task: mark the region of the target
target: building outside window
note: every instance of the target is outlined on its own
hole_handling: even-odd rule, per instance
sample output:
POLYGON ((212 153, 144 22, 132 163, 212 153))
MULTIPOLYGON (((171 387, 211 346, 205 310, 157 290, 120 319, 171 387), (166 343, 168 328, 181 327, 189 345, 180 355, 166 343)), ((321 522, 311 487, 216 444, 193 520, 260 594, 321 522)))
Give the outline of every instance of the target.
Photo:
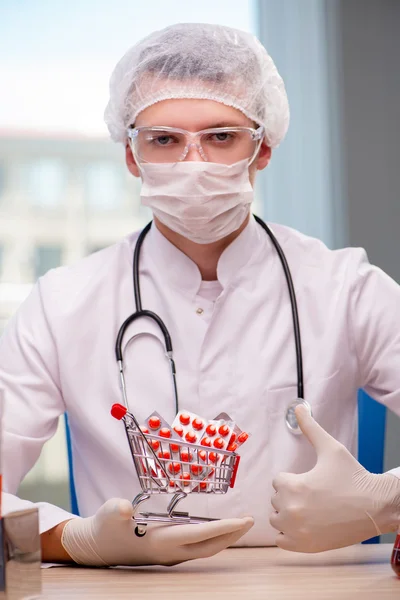
POLYGON ((121 165, 107 161, 98 161, 92 163, 87 166, 85 174, 85 195, 86 203, 89 209, 97 211, 116 211, 121 208, 121 204, 125 182, 125 172, 124 165, 121 165))
POLYGON ((37 208, 50 209, 55 209, 62 206, 68 176, 67 167, 61 159, 44 157, 25 164, 22 168, 22 185, 30 204, 37 208))
POLYGON ((40 246, 35 248, 34 257, 34 266, 35 280, 44 275, 48 271, 61 265, 62 257, 62 248, 59 246, 40 246))

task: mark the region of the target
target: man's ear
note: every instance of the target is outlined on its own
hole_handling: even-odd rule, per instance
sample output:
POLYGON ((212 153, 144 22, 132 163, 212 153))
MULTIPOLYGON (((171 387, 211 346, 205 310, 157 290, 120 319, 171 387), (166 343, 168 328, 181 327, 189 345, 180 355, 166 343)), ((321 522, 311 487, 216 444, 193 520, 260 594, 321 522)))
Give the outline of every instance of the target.
POLYGON ((263 140, 256 160, 255 162, 257 170, 261 170, 265 168, 268 164, 271 158, 272 152, 271 148, 267 145, 267 143, 263 140))
POLYGON ((136 177, 140 177, 140 172, 132 152, 132 150, 128 142, 127 141, 125 148, 125 157, 127 166, 130 173, 136 177))

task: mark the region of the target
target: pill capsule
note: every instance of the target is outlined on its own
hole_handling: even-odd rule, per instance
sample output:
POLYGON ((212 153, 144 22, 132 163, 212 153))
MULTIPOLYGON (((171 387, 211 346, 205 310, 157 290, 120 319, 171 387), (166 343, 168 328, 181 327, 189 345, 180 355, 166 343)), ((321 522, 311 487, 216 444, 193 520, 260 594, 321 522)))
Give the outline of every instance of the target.
POLYGON ((140 426, 140 430, 143 432, 141 433, 148 434, 149 432, 148 428, 144 426, 140 426))
POLYGON ((197 438, 196 434, 192 431, 188 431, 185 436, 186 441, 187 441, 190 443, 195 443, 197 439, 197 438))
POLYGON ((171 433, 170 429, 166 427, 160 429, 159 434, 160 437, 166 438, 170 438, 172 434, 171 433))
POLYGON ((236 447, 238 447, 236 443, 232 443, 231 445, 230 443, 227 449, 228 451, 233 452, 238 448, 236 447))
POLYGON ((202 466, 196 464, 192 464, 190 467, 192 474, 196 476, 201 474, 203 471, 203 467, 200 467, 202 466))
POLYGON ((233 432, 231 435, 229 442, 229 444, 234 443, 236 440, 236 433, 233 432))
POLYGON ((183 426, 184 425, 188 425, 190 422, 190 415, 186 413, 182 413, 179 418, 179 419, 183 426))
POLYGON ((173 452, 174 453, 179 452, 179 445, 177 444, 170 444, 170 448, 171 452, 173 452))
POLYGON ((218 454, 214 452, 210 452, 209 455, 209 459, 212 463, 216 463, 218 459, 218 454))
POLYGON ((180 470, 181 468, 179 463, 169 463, 168 468, 169 472, 173 474, 177 474, 180 470))
POLYGON ((174 427, 174 431, 181 437, 183 436, 183 428, 179 425, 177 425, 174 427))
POLYGON ((171 457, 170 452, 166 451, 161 451, 158 453, 158 457, 162 459, 169 460, 170 460, 171 457))
POLYGON ((211 447, 211 441, 209 437, 206 437, 201 440, 201 445, 208 447, 211 447))
POLYGON ((221 425, 219 428, 218 432, 220 436, 225 437, 228 435, 230 430, 228 426, 226 425, 221 425))
POLYGON ((181 461, 185 462, 189 462, 192 460, 193 456, 191 452, 184 450, 180 452, 180 455, 181 461))
POLYGON ((216 427, 214 424, 209 424, 206 429, 206 432, 209 436, 213 437, 216 433, 217 432, 216 427))
POLYGON ((148 422, 150 428, 154 430, 158 429, 161 425, 161 421, 159 417, 155 416, 154 416, 150 418, 148 422))
POLYGON ((225 444, 223 439, 221 438, 216 438, 213 443, 214 447, 219 449, 223 449, 223 448, 225 444))
POLYGON ((183 481, 184 486, 186 486, 190 484, 190 480, 191 478, 190 473, 182 473, 179 478, 183 481))
POLYGON ((200 482, 199 486, 201 490, 206 490, 207 488, 207 483, 205 482, 200 482))
POLYGON ((200 450, 202 451, 199 451, 198 455, 201 460, 205 462, 207 459, 207 452, 204 450, 200 450))
POLYGON ((238 442, 243 443, 248 439, 249 435, 248 433, 244 432, 242 432, 238 437, 238 442))
POLYGON ((198 431, 204 428, 204 423, 201 419, 197 418, 196 418, 192 421, 192 425, 194 429, 198 431))
POLYGON ((155 452, 156 451, 160 448, 160 442, 157 440, 151 440, 150 442, 151 446, 155 452))

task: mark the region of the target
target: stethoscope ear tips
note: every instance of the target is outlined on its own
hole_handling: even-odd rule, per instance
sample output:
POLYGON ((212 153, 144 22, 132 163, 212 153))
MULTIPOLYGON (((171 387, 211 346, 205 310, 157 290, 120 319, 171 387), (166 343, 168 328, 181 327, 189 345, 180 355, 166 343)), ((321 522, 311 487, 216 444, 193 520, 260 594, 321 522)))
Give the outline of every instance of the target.
POLYGON ((299 405, 304 405, 312 416, 312 412, 311 407, 307 401, 301 398, 298 398, 292 402, 287 408, 285 416, 285 421, 289 431, 295 435, 301 435, 302 433, 297 420, 295 413, 295 408, 299 405))

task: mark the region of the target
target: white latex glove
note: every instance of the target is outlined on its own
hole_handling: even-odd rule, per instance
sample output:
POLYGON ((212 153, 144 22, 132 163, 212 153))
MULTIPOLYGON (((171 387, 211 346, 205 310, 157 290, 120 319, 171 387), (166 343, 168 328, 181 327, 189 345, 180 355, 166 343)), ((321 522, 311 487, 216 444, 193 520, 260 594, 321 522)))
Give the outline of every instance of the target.
POLYGON ((139 538, 135 533, 136 523, 132 520, 133 510, 131 502, 127 500, 116 498, 107 501, 93 517, 72 519, 64 527, 61 542, 65 550, 76 563, 92 566, 133 565, 174 565, 185 561, 212 556, 234 543, 253 526, 254 520, 250 517, 228 519, 197 524, 177 525, 149 524, 145 535, 139 538))
POLYGON ((283 549, 301 552, 318 552, 350 545, 360 542, 382 533, 396 532, 400 523, 400 479, 391 474, 372 474, 362 467, 344 446, 327 433, 311 416, 306 408, 299 406, 295 411, 301 429, 317 452, 317 463, 312 470, 303 474, 280 473, 273 482, 276 492, 271 501, 276 512, 270 518, 270 524, 280 532, 276 539, 276 544, 283 549))

